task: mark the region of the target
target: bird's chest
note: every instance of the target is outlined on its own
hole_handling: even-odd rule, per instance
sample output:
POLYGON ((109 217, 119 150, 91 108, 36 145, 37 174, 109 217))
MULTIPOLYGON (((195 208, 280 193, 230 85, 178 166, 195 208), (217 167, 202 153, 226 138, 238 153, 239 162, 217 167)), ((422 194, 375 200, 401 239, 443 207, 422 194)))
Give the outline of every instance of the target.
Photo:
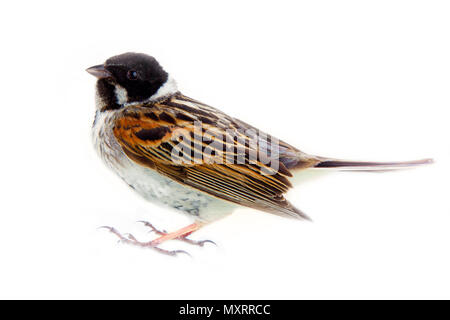
POLYGON ((112 112, 106 111, 104 112, 97 112, 93 127, 92 135, 94 147, 106 165, 122 178, 128 185, 147 200, 177 209, 194 217, 199 220, 208 221, 214 220, 224 215, 231 213, 234 205, 208 195, 204 193, 183 185, 164 176, 151 169, 147 168, 135 163, 126 156, 113 134, 112 112))

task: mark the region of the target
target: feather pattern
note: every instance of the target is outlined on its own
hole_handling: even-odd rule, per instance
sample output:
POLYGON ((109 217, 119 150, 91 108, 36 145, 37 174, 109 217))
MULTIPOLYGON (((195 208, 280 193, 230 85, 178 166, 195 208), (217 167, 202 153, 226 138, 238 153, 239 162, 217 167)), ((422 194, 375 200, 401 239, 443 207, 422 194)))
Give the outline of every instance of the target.
POLYGON ((183 184, 224 200, 269 212, 294 217, 306 217, 302 212, 293 206, 283 196, 292 186, 289 179, 292 175, 290 168, 311 167, 317 164, 318 160, 299 151, 285 142, 279 141, 275 144, 273 137, 260 132, 243 122, 233 118, 214 108, 178 93, 170 97, 159 101, 124 108, 115 114, 113 131, 114 135, 128 157, 142 165, 155 170, 159 173, 183 184), (261 152, 271 155, 271 160, 279 160, 276 165, 260 159, 261 152), (253 159, 250 155, 257 155, 253 159))

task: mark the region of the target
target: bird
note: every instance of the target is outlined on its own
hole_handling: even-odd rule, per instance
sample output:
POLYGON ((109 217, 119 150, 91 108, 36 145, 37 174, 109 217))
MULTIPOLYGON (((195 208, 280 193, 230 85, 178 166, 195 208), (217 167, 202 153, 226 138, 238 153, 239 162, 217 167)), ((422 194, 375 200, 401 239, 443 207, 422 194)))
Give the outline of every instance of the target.
POLYGON ((85 70, 97 78, 95 93, 96 112, 92 128, 93 145, 103 162, 126 183, 146 200, 191 216, 192 223, 182 229, 171 232, 157 229, 150 222, 141 221, 159 236, 151 241, 139 241, 132 234, 124 235, 112 227, 105 227, 126 243, 155 250, 173 256, 186 252, 182 250, 167 250, 160 247, 162 243, 171 240, 179 240, 202 246, 211 240, 197 241, 187 237, 202 227, 229 215, 241 206, 295 219, 310 219, 307 215, 288 201, 284 196, 293 186, 294 177, 305 170, 387 171, 414 167, 432 163, 433 159, 425 159, 401 162, 383 162, 351 161, 310 155, 285 142, 215 108, 181 93, 174 78, 162 67, 154 57, 141 53, 128 52, 109 58, 102 64, 91 67, 85 70))

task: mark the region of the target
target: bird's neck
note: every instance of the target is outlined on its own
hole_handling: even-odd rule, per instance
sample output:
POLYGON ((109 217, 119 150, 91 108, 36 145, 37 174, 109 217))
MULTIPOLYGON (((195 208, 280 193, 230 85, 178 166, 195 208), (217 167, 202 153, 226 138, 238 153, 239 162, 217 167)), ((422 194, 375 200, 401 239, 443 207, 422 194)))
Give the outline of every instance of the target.
POLYGON ((171 96, 177 93, 178 89, 176 81, 169 75, 165 83, 147 100, 150 102, 157 101, 171 96))

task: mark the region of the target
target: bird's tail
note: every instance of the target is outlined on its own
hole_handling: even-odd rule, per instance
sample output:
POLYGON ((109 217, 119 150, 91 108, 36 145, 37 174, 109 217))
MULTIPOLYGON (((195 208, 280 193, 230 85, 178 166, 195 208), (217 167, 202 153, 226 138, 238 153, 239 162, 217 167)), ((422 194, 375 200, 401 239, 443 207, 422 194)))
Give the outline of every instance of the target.
POLYGON ((374 162, 352 161, 343 160, 327 158, 319 158, 317 163, 312 167, 316 168, 331 169, 346 171, 374 171, 379 172, 396 170, 407 169, 433 163, 433 159, 425 159, 409 161, 397 162, 374 162))

